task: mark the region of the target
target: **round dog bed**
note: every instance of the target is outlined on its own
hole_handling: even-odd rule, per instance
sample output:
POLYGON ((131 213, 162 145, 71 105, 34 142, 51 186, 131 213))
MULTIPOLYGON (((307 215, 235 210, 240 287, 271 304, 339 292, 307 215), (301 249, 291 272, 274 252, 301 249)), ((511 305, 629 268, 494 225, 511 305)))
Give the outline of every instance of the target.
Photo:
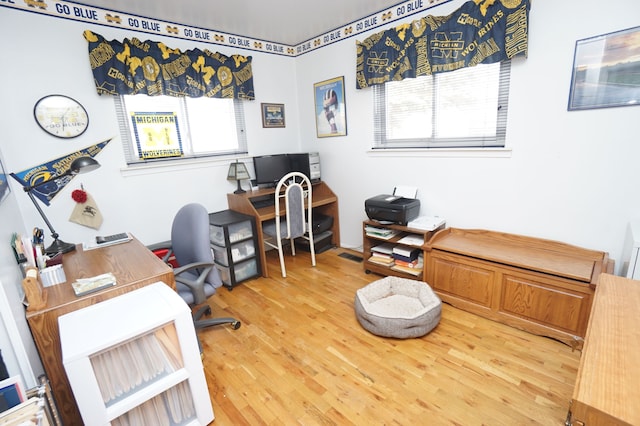
POLYGON ((371 283, 356 291, 355 304, 356 316, 360 324, 368 331, 378 336, 400 338, 410 338, 423 336, 430 332, 439 323, 441 316, 441 300, 426 283, 398 277, 390 276, 371 283))

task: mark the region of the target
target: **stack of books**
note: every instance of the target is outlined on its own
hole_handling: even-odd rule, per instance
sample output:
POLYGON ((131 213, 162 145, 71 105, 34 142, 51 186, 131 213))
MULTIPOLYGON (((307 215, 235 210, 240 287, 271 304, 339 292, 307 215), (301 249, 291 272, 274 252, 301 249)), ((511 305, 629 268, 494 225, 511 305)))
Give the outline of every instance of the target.
POLYGON ((365 228, 366 235, 378 238, 387 240, 392 238, 397 235, 400 231, 395 230, 386 228, 377 227, 366 225, 365 228))
POLYGON ((419 248, 402 245, 395 245, 392 250, 392 255, 394 262, 391 269, 417 276, 421 274, 423 267, 422 250, 419 248))
POLYGON ((394 265, 395 261, 393 256, 393 252, 394 244, 389 243, 385 243, 380 245, 372 247, 371 250, 371 255, 368 260, 374 263, 389 267, 394 265))

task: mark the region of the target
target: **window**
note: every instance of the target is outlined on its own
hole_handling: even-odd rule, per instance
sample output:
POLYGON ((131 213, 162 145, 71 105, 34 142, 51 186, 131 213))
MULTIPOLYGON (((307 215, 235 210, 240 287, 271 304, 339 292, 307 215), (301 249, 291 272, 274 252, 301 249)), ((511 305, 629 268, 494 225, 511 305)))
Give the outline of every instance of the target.
POLYGON ((152 161, 168 160, 225 155, 230 155, 247 152, 243 109, 241 100, 209 98, 202 97, 198 98, 137 95, 123 95, 115 98, 116 107, 127 164, 146 163, 152 161))
POLYGON ((375 148, 465 148, 504 147, 505 143, 510 67, 510 60, 494 64, 479 65, 450 72, 393 82, 388 82, 374 87, 374 126, 375 148))

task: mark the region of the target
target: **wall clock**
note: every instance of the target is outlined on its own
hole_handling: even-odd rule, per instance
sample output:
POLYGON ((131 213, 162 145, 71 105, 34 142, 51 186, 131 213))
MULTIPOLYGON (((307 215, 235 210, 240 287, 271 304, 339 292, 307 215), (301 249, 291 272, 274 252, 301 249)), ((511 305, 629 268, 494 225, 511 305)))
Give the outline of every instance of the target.
POLYGON ((72 98, 62 95, 48 95, 37 101, 34 108, 34 113, 35 119, 39 126, 46 132, 54 136, 62 138, 73 138, 79 136, 85 132, 88 126, 89 118, 85 108, 78 102, 72 98))

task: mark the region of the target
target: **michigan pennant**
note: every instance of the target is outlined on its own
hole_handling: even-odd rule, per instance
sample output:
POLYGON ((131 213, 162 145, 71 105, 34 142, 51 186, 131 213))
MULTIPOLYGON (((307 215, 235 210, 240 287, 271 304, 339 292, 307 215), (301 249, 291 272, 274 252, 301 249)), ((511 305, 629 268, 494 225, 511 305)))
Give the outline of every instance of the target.
MULTIPOLYGON (((77 158, 85 156, 95 157, 112 139, 107 140, 67 155, 17 173, 11 173, 11 176, 19 182, 24 187, 30 187, 39 183, 44 182, 61 175, 67 171, 73 161, 77 158)), ((33 194, 41 200, 46 206, 50 205, 50 201, 74 178, 70 175, 57 180, 53 180, 43 185, 33 189, 33 194)))

